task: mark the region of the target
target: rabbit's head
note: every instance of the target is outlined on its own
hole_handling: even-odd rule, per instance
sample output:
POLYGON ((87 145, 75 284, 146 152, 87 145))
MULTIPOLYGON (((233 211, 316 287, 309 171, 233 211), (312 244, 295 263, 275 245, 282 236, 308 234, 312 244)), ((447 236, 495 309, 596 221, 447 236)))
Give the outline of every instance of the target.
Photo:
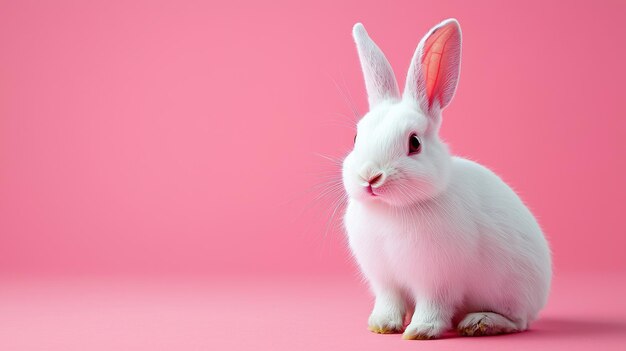
POLYGON ((369 37, 364 27, 359 23, 354 26, 353 32, 365 80, 370 110, 357 124, 357 133, 353 150, 345 159, 343 165, 343 182, 348 195, 355 200, 375 203, 380 202, 395 206, 404 206, 434 197, 446 188, 450 175, 451 157, 446 146, 440 139, 438 133, 441 122, 441 112, 452 99, 457 85, 461 51, 461 32, 457 20, 449 19, 432 28, 419 44, 411 62, 404 91, 401 96, 392 68, 381 50, 369 37))

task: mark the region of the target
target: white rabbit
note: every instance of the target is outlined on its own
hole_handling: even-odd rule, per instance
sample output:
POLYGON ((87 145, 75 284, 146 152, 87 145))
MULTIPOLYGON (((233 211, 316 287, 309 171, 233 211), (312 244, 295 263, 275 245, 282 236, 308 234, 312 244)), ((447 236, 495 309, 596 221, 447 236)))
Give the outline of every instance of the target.
POLYGON ((551 279, 551 259, 549 247, 536 220, 513 190, 487 168, 471 161, 450 155, 447 147, 438 136, 442 109, 446 107, 454 95, 458 80, 461 50, 461 32, 457 21, 449 18, 433 28, 421 41, 412 59, 403 95, 401 95, 390 64, 359 22, 352 29, 365 79, 370 110, 358 123, 354 149, 343 161, 342 178, 349 200, 344 219, 351 249, 375 296, 375 303, 369 319, 369 329, 377 333, 402 333, 405 339, 437 338, 455 326, 461 335, 488 335, 523 331, 527 329, 547 300, 551 279), (412 313, 410 323, 404 327, 404 316, 412 313))

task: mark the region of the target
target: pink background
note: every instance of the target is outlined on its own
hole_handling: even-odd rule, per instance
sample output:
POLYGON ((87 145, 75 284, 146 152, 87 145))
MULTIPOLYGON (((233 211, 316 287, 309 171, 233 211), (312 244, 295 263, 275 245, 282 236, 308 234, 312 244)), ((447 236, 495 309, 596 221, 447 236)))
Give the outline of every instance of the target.
MULTIPOLYGON (((279 330, 291 303, 304 309, 330 305, 356 334, 364 345, 391 339, 363 333, 370 302, 365 287, 360 285, 336 220, 326 230, 334 195, 318 197, 329 174, 338 176, 337 167, 317 154, 340 158, 352 147, 351 104, 362 114, 366 111, 365 91, 351 34, 351 25, 360 20, 386 53, 401 83, 418 40, 430 27, 446 17, 459 19, 464 36, 461 78, 456 97, 444 115, 442 133, 454 152, 488 165, 514 187, 538 217, 553 247, 556 288, 547 311, 556 315, 581 303, 554 294, 587 291, 581 298, 604 304, 580 310, 581 318, 543 324, 544 330, 566 330, 555 337, 567 337, 598 325, 575 324, 590 312, 598 319, 624 320, 626 309, 622 301, 616 309, 611 298, 626 292, 626 226, 624 222, 626 154, 626 103, 623 86, 626 79, 626 4, 622 1, 521 2, 407 1, 382 4, 378 1, 255 2, 161 1, 4 1, 0 3, 0 273, 4 282, 0 302, 11 312, 0 317, 0 329, 26 332, 10 334, 5 349, 32 349, 47 334, 66 350, 98 335, 118 336, 119 347, 147 344, 128 335, 171 335, 177 346, 192 342, 167 324, 142 327, 159 305, 159 292, 172 309, 180 292, 163 292, 158 282, 127 286, 122 282, 184 280, 185 284, 207 284, 204 296, 225 304, 207 305, 203 315, 167 310, 197 330, 200 348, 215 343, 235 349, 250 347, 277 349, 296 345, 271 343, 286 337, 243 327, 244 334, 256 336, 261 345, 214 338, 215 325, 205 330, 201 321, 218 320, 228 313, 228 301, 241 306, 236 292, 267 293, 267 300, 244 312, 265 323, 269 317, 279 330), (126 334, 100 328, 119 324, 117 314, 93 321, 87 306, 108 301, 115 306, 130 306, 145 293, 154 297, 155 305, 137 312, 137 326, 126 334), (320 279, 324 298, 313 304, 294 301, 303 285, 283 286, 284 282, 320 279), (91 289, 103 294, 73 305, 63 299, 91 289), (91 325, 84 333, 65 335, 59 328, 91 325), (27 317, 44 310, 49 319, 27 317), (48 296, 58 296, 57 304, 46 304, 48 296), (338 302, 360 300, 358 307, 338 302), (220 296, 211 283, 225 288, 220 296), (599 297, 600 289, 614 295, 599 297)), ((292 336, 309 327, 319 339, 332 325, 320 318, 300 327, 291 325, 292 336)), ((618 332, 590 335, 586 340, 617 340, 618 332)), ((543 334, 539 333, 499 338, 512 341, 543 334)), ((120 317, 132 315, 134 310, 121 308, 120 317)), ((450 339, 460 346, 464 339, 450 339)))

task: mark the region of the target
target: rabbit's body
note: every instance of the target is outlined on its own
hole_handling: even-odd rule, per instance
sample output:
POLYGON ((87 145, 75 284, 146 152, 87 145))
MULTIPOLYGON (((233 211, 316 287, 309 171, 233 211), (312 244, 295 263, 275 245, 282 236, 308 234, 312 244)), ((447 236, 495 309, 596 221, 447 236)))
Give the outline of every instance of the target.
POLYGON ((344 218, 350 246, 364 275, 377 298, 369 322, 370 330, 381 333, 404 331, 404 337, 409 339, 436 338, 455 325, 462 335, 487 335, 525 330, 546 302, 551 280, 551 259, 548 245, 536 220, 514 191, 490 170, 472 161, 452 156, 438 134, 442 119, 441 112, 454 96, 459 73, 461 42, 460 28, 455 20, 447 20, 432 29, 420 43, 411 63, 404 93, 401 97, 392 69, 382 53, 358 23, 353 30, 363 70, 371 110, 358 122, 354 149, 343 161, 343 183, 350 200, 344 218), (411 323, 405 328, 403 322, 406 313, 412 313, 411 323))
MULTIPOLYGON (((479 164, 462 158, 454 157, 451 163, 451 177, 447 189, 434 198, 418 203, 411 207, 398 209, 384 204, 350 201, 345 216, 345 223, 351 248, 363 272, 376 292, 390 291, 400 294, 407 309, 411 309, 409 303, 419 303, 420 299, 435 300, 448 310, 449 322, 460 319, 470 312, 496 312, 514 323, 516 331, 525 330, 546 302, 550 283, 550 256, 547 244, 534 218, 515 193, 495 174, 479 164)), ((382 328, 391 327, 377 321, 372 322, 382 328)), ((441 327, 448 330, 450 324, 441 327)))

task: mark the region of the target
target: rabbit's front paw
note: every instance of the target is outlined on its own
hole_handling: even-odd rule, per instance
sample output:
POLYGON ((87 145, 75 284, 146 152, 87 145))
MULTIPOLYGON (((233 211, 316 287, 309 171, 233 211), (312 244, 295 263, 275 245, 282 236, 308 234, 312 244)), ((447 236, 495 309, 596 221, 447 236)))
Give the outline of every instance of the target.
POLYGON ((374 311, 370 316, 368 323, 368 329, 374 333, 383 334, 390 334, 401 333, 403 329, 403 317, 398 313, 387 312, 387 313, 374 311))
POLYGON ((413 323, 409 324, 403 334, 403 339, 410 340, 423 340, 434 339, 438 338, 443 334, 446 329, 445 324, 436 322, 432 323, 413 323))

